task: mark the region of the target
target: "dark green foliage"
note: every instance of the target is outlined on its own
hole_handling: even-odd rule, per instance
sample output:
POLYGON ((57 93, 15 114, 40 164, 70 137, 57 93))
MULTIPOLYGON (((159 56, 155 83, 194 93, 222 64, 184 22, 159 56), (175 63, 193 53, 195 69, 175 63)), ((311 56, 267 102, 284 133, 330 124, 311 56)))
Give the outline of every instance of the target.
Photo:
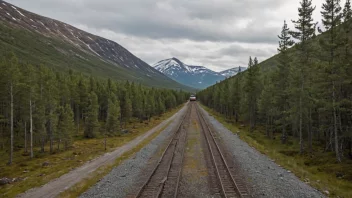
POLYGON ((111 97, 111 98, 108 103, 108 113, 106 125, 106 130, 109 135, 112 136, 116 135, 119 130, 118 131, 119 127, 120 109, 120 104, 119 102, 113 94, 111 97))
MULTIPOLYGON (((70 105, 67 104, 64 106, 59 107, 58 121, 57 128, 58 126, 57 132, 58 130, 57 137, 58 141, 59 139, 59 143, 62 141, 63 141, 65 149, 72 145, 73 141, 73 135, 72 131, 74 130, 74 124, 73 113, 71 108, 70 105)), ((59 149, 59 144, 58 146, 59 149)))
POLYGON ((0 54, 4 54, 10 51, 14 52, 21 62, 26 63, 30 63, 34 65, 43 64, 57 71, 66 71, 71 70, 80 72, 86 75, 92 75, 99 78, 110 78, 115 80, 124 81, 128 80, 141 83, 145 85, 161 88, 180 89, 190 91, 195 89, 178 83, 161 74, 156 74, 157 78, 148 76, 141 72, 104 61, 96 56, 85 53, 74 45, 71 44, 63 40, 53 37, 47 37, 36 32, 32 32, 22 28, 12 26, 4 22, 0 22, 0 54))
POLYGON ((123 83, 108 79, 107 80, 84 75, 70 70, 66 72, 57 72, 49 67, 24 64, 19 61, 13 53, 2 57, 1 56, 0 69, 5 72, 0 72, 0 118, 0 149, 7 149, 11 154, 11 139, 13 148, 19 148, 27 144, 32 158, 36 151, 33 147, 40 146, 41 152, 45 152, 46 145, 50 146, 51 154, 63 148, 68 149, 72 144, 75 137, 84 137, 91 138, 106 135, 112 136, 119 135, 121 119, 123 124, 138 119, 143 122, 153 116, 157 116, 185 102, 189 96, 187 92, 173 90, 152 88, 127 82, 123 83), (11 126, 13 126, 13 133, 11 133, 11 126))
POLYGON ((97 134, 99 129, 98 114, 98 109, 99 107, 98 102, 98 98, 96 94, 92 91, 89 95, 88 100, 88 106, 87 111, 85 117, 86 118, 85 123, 86 128, 85 126, 84 136, 87 138, 92 138, 96 137, 97 134))
POLYGON ((316 23, 313 22, 312 15, 314 8, 311 0, 301 0, 298 20, 294 21, 295 31, 290 31, 285 22, 279 40, 279 54, 259 64, 260 71, 253 70, 257 66, 253 66, 255 61, 249 61, 249 70, 223 81, 202 91, 197 94, 198 99, 204 104, 222 114, 231 122, 240 122, 246 125, 253 131, 255 124, 265 126, 267 138, 276 138, 281 133, 281 143, 288 144, 293 137, 299 139, 300 153, 327 152, 333 152, 338 162, 346 158, 352 158, 352 69, 351 64, 352 60, 351 37, 350 31, 352 26, 350 1, 347 1, 342 13, 337 0, 327 0, 323 7, 323 26, 326 31, 316 37, 315 32, 316 23), (290 35, 297 40, 296 46, 290 47, 294 43, 291 40, 290 35))

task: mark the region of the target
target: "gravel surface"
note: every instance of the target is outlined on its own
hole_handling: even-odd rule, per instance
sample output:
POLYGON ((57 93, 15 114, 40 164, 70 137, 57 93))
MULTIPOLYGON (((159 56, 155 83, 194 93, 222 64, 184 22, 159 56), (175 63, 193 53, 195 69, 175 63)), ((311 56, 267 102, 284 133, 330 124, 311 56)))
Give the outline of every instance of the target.
POLYGON ((211 116, 202 108, 206 119, 208 119, 213 126, 216 132, 218 132, 222 142, 226 145, 229 151, 231 151, 235 162, 239 165, 241 173, 245 176, 246 181, 252 197, 290 197, 294 198, 313 197, 325 197, 320 192, 298 179, 294 174, 274 163, 271 159, 257 151, 239 138, 211 116))
POLYGON ((208 180, 208 173, 207 164, 205 159, 205 155, 203 152, 203 148, 206 148, 205 141, 203 146, 202 142, 204 138, 201 134, 201 128, 197 118, 196 110, 193 106, 190 119, 190 124, 188 127, 188 132, 187 143, 185 152, 183 165, 181 177, 179 185, 178 198, 198 197, 202 197, 204 198, 208 197, 212 197, 209 187, 208 180))
POLYGON ((116 167, 107 175, 103 179, 97 183, 87 191, 79 197, 85 198, 90 197, 112 197, 121 198, 134 193, 130 191, 135 189, 135 185, 133 184, 140 183, 140 175, 141 171, 148 165, 149 159, 153 157, 156 153, 160 152, 162 146, 166 139, 170 137, 173 133, 176 126, 178 124, 181 117, 185 112, 186 108, 184 107, 176 116, 173 122, 152 141, 133 156, 116 167))

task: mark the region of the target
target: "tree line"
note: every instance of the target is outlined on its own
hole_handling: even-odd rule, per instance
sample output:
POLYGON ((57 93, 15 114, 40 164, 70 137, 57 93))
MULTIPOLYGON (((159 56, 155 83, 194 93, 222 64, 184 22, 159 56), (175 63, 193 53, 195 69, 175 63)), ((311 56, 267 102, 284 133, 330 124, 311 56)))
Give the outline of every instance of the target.
POLYGON ((109 79, 101 79, 79 73, 72 70, 64 71, 55 71, 45 66, 35 66, 20 62, 14 53, 10 53, 3 56, 0 66, 0 150, 6 150, 9 154, 9 165, 13 162, 14 148, 24 148, 24 152, 32 158, 34 157, 34 147, 40 147, 40 152, 45 152, 46 145, 49 145, 49 152, 52 153, 56 150, 67 149, 72 145, 75 137, 83 136, 87 138, 114 136, 119 135, 129 122, 150 120, 151 116, 158 116, 171 109, 187 101, 188 93, 180 91, 147 87, 131 82, 120 82, 109 79))
POLYGON ((352 14, 350 0, 346 1, 343 9, 339 0, 326 0, 321 7, 322 23, 317 23, 313 21, 312 15, 316 7, 312 5, 312 0, 301 0, 300 5, 298 19, 292 21, 295 30, 290 30, 285 20, 281 33, 278 37, 279 41, 277 60, 277 64, 271 66, 271 70, 261 73, 261 66, 256 58, 249 58, 248 70, 234 77, 221 82, 198 93, 198 97, 203 103, 236 122, 240 120, 247 122, 252 132, 258 124, 265 125, 267 137, 273 138, 274 134, 281 133, 281 144, 286 144, 289 137, 298 137, 300 146, 300 153, 312 152, 313 141, 320 142, 325 151, 334 151, 337 161, 341 162, 344 157, 352 158, 352 68, 351 63, 352 59, 351 38, 351 18, 352 14), (317 37, 316 32, 322 33, 317 37))

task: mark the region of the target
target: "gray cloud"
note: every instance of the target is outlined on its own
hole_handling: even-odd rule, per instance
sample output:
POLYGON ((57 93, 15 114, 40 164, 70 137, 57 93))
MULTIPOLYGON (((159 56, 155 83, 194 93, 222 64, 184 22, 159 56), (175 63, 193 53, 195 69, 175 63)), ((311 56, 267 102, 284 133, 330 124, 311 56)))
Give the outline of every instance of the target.
MULTIPOLYGON (((116 41, 147 62, 152 64, 162 59, 174 56, 190 64, 202 64, 210 67, 215 70, 221 70, 240 65, 247 65, 248 56, 256 56, 262 60, 276 54, 277 39, 276 35, 280 32, 283 20, 297 19, 297 8, 300 1, 294 0, 173 0, 61 0, 7 0, 11 3, 33 12, 69 23, 87 31, 116 41)), ((314 18, 319 19, 319 9, 324 0, 316 0, 312 2, 318 6, 314 18)))

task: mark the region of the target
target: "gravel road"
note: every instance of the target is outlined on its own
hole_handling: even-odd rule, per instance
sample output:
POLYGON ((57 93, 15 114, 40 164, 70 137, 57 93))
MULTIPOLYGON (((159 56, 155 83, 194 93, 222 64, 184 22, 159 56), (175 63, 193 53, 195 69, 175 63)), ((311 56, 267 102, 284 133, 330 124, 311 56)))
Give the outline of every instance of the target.
MULTIPOLYGON (((118 148, 112 152, 106 154, 86 163, 83 165, 58 178, 53 180, 46 184, 40 187, 31 189, 24 193, 17 196, 18 197, 24 198, 28 197, 33 198, 31 197, 39 198, 43 197, 48 198, 56 197, 62 192, 71 187, 77 183, 88 177, 89 177, 89 173, 93 172, 99 168, 99 167, 113 163, 116 159, 126 152, 132 149, 155 132, 167 125, 170 121, 174 120, 178 120, 181 114, 183 114, 185 107, 180 110, 180 111, 161 123, 157 126, 143 134, 134 139, 128 143, 118 148)), ((143 149, 138 155, 142 158, 148 154, 148 150, 143 149)), ((166 128, 170 130, 170 125, 174 125, 172 123, 166 128)), ((119 174, 122 178, 125 175, 121 173, 119 174)), ((132 167, 131 170, 132 171, 134 167, 132 167)), ((125 171, 128 171, 127 167, 125 171)))
POLYGON ((302 198, 309 197, 325 197, 320 192, 298 179, 295 175, 280 167, 269 158, 251 147, 230 131, 206 112, 203 108, 202 110, 206 119, 208 119, 218 133, 221 140, 232 154, 234 159, 240 168, 243 176, 245 176, 247 183, 253 197, 271 197, 269 198, 278 197, 302 198))
POLYGON ((141 177, 141 172, 147 167, 150 162, 150 159, 162 150, 164 144, 166 139, 170 137, 173 133, 182 116, 185 113, 186 109, 185 107, 173 118, 173 122, 152 141, 133 156, 116 167, 107 175, 103 179, 93 186, 87 191, 80 196, 81 198, 102 197, 110 197, 119 198, 125 197, 133 193, 136 188, 135 184, 139 184, 143 180, 141 177))

